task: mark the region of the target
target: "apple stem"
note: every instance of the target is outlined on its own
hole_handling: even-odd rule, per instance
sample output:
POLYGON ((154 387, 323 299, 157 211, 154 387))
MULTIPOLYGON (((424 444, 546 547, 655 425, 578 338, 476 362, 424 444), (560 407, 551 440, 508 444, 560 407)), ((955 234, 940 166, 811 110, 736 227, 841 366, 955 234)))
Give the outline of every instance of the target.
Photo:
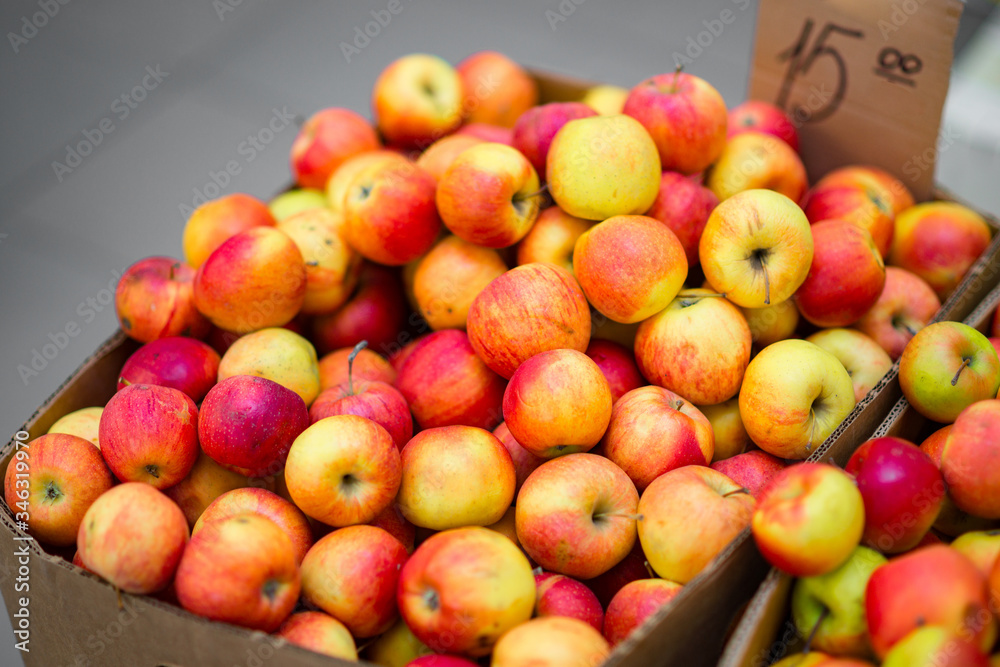
POLYGON ((124 386, 128 386, 131 385, 131 382, 122 377, 119 377, 118 382, 124 385, 124 386))
POLYGON ((766 267, 762 261, 761 266, 764 277, 765 291, 765 305, 770 305, 770 289, 769 276, 766 267))
POLYGON ((671 84, 671 88, 670 93, 673 94, 677 92, 678 79, 682 69, 682 64, 678 64, 675 70, 674 76, 671 84))
POLYGON ((367 340, 362 340, 354 347, 348 358, 348 395, 354 395, 353 384, 353 364, 355 359, 362 350, 368 346, 367 340))
POLYGON ((750 490, 744 487, 726 493, 721 496, 725 498, 738 494, 750 494, 750 490))
POLYGON ((824 607, 819 616, 807 639, 806 639, 803 650, 803 654, 809 653, 811 649, 811 645, 821 625, 829 614, 829 607, 824 607))
POLYGON ((704 297, 725 298, 727 294, 718 292, 710 293, 698 293, 694 290, 683 290, 677 293, 676 298, 700 298, 704 297))
POLYGON ((957 383, 962 370, 971 364, 971 358, 965 356, 961 365, 954 376, 951 381, 951 386, 956 386, 957 383))
POLYGON ((645 517, 640 514, 636 514, 617 512, 609 512, 605 513, 597 513, 593 515, 593 518, 596 519, 608 517, 619 517, 630 518, 636 520, 641 520, 645 517))
POLYGON ((654 579, 659 578, 658 576, 649 564, 648 560, 644 560, 643 564, 649 575, 649 577, 654 579))
POLYGON ((532 198, 540 195, 547 191, 549 187, 549 183, 546 183, 537 190, 535 192, 524 195, 517 194, 513 197, 513 201, 517 202, 532 198))
POLYGON ((114 586, 115 594, 116 592, 117 606, 119 611, 123 611, 124 607, 123 601, 121 595, 121 591, 118 586, 114 586))

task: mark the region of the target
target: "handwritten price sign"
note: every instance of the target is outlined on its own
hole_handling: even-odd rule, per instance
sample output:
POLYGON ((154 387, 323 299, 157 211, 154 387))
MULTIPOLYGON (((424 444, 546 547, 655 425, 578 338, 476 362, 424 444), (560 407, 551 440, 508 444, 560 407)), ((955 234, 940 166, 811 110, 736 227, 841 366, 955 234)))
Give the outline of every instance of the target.
POLYGON ((769 101, 786 110, 800 130, 803 159, 812 182, 834 168, 850 164, 866 164, 880 167, 899 177, 920 201, 929 197, 932 186, 941 113, 948 86, 954 39, 963 5, 957 0, 761 0, 749 97, 769 101))

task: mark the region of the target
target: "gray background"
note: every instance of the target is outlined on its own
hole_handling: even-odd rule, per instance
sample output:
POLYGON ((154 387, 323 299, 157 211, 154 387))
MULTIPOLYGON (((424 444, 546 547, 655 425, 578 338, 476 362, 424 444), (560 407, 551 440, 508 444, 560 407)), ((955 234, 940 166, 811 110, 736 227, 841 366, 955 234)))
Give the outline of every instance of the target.
MULTIPOLYGON (((545 12, 560 13, 560 0, 516 1, 401 0, 403 9, 348 63, 340 49, 389 1, 324 3, 253 0, 182 2, 71 0, 14 51, 7 33, 22 31, 22 18, 40 11, 38 1, 5 1, 0 9, 0 70, 2 154, 0 161, 0 347, 0 433, 11 434, 117 325, 109 298, 121 271, 139 258, 154 254, 181 257, 181 234, 185 220, 181 208, 233 159, 242 167, 223 192, 246 192, 267 199, 289 182, 288 153, 297 129, 286 128, 250 162, 239 145, 266 125, 277 108, 304 116, 326 106, 346 106, 367 115, 371 85, 380 71, 398 56, 417 51, 436 53, 454 63, 478 49, 499 49, 528 66, 626 86, 674 67, 671 55, 728 7, 737 17, 687 69, 711 81, 731 106, 744 99, 757 5, 735 0, 708 0, 688 3, 561 0, 566 20, 552 25, 545 12), (114 127, 79 165, 58 177, 51 166, 104 120, 114 127), (36 375, 23 380, 17 366, 31 367, 32 355, 72 323, 81 331, 36 375), (168 73, 126 116, 117 99, 141 83, 148 67, 168 73)), ((958 42, 960 49, 946 121, 957 123, 959 140, 941 154, 937 179, 985 210, 1000 214, 1000 129, 1000 82, 984 86, 984 58, 984 42, 1000 43, 1000 28, 980 27, 993 5, 981 0, 967 7, 958 42)), ((0 622, 0 665, 21 664, 5 619, 0 622)))

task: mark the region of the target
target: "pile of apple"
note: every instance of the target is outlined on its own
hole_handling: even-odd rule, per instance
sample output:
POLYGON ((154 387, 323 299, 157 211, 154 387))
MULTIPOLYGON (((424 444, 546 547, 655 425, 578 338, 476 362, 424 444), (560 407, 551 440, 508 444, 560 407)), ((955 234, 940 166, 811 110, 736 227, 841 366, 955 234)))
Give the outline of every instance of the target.
POLYGON ((1000 309, 994 313, 989 339, 973 327, 954 322, 938 322, 919 331, 903 350, 899 371, 900 382, 909 406, 939 426, 918 445, 895 436, 867 440, 853 453, 844 470, 825 464, 803 464, 787 468, 771 481, 755 510, 751 526, 759 548, 772 564, 796 577, 791 604, 792 620, 808 651, 777 663, 786 667, 871 665, 874 657, 885 667, 986 667, 1000 663, 1000 654, 988 657, 995 647, 1000 613, 1000 339, 1000 309))
MULTIPOLYGON (((107 404, 69 414, 10 461, 5 488, 7 504, 26 518, 32 535, 55 550, 78 548, 74 561, 126 592, 157 595, 203 617, 270 632, 310 649, 352 659, 362 653, 379 664, 459 665, 491 654, 494 665, 595 663, 696 576, 748 525, 768 481, 818 448, 882 376, 990 242, 990 230, 976 213, 947 202, 915 205, 903 183, 872 167, 844 167, 808 188, 794 125, 771 105, 752 101, 730 110, 709 83, 680 71, 652 77, 629 91, 599 86, 580 102, 539 104, 536 82, 500 53, 481 52, 454 67, 431 55, 404 56, 380 74, 373 91, 374 124, 346 108, 324 109, 306 121, 291 150, 296 188, 268 203, 237 193, 201 204, 182 234, 185 261, 153 256, 130 267, 117 286, 116 309, 123 331, 143 344, 123 366, 117 392, 107 404)), ((847 535, 830 508, 810 529, 825 543, 847 535)), ((830 558, 807 539, 794 553, 830 558)))

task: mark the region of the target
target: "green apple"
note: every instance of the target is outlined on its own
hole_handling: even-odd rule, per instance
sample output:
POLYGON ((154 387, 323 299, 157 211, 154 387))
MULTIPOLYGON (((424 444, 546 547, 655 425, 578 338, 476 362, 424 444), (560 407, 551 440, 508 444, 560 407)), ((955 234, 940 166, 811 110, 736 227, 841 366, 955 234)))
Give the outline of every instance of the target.
POLYGON ((793 590, 791 607, 792 619, 800 636, 806 638, 813 636, 812 647, 832 654, 865 657, 871 653, 867 638, 867 625, 864 603, 864 595, 868 580, 875 569, 888 560, 879 553, 867 547, 858 546, 846 562, 834 571, 826 574, 798 579, 793 590))
POLYGON ((937 322, 919 331, 908 343, 900 359, 899 378, 903 394, 911 405, 923 416, 940 423, 952 423, 965 408, 978 401, 996 397, 1000 386, 1000 359, 986 336, 970 326, 956 322, 937 322))

